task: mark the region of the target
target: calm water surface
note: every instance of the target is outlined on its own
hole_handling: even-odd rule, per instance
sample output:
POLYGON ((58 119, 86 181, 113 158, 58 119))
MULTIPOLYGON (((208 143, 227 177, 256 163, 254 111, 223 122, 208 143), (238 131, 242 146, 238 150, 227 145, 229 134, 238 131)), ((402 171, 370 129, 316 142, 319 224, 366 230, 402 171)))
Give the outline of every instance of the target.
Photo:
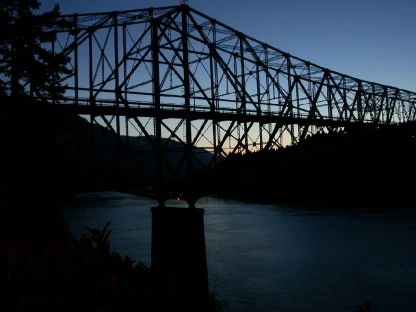
MULTIPOLYGON (((288 311, 353 312, 359 306, 371 300, 375 312, 400 311, 416 312, 416 214, 409 211, 383 212, 376 213, 362 209, 352 213, 297 209, 273 205, 252 204, 209 197, 197 201, 197 207, 205 209, 205 230, 210 289, 229 304, 229 311, 244 312, 288 311)), ((150 199, 116 193, 108 192, 83 194, 74 199, 64 210, 73 234, 78 237, 86 232, 85 226, 101 228, 110 220, 113 231, 110 238, 112 249, 135 260, 140 260, 150 266, 151 220, 150 208, 157 203, 150 199)), ((186 207, 184 203, 170 200, 167 205, 186 207)))

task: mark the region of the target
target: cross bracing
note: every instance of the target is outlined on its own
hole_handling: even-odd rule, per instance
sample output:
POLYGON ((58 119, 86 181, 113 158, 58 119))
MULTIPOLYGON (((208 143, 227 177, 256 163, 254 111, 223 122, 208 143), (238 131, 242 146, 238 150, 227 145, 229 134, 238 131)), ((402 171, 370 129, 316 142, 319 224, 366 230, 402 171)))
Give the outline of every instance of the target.
POLYGON ((166 169, 174 176, 184 170, 188 172, 200 167, 212 167, 219 158, 235 153, 272 149, 297 142, 314 132, 341 128, 351 123, 390 124, 414 121, 416 110, 416 93, 389 86, 363 80, 339 73, 296 57, 240 32, 184 4, 176 6, 116 12, 70 15, 63 16, 68 27, 50 30, 58 33, 57 40, 51 43, 51 48, 70 57, 70 67, 74 72, 61 80, 66 86, 67 101, 58 103, 55 98, 48 101, 88 117, 92 123, 98 123, 110 129, 116 136, 125 135, 146 137, 159 164, 159 174, 166 169), (170 140, 181 143, 183 154, 175 164, 170 163, 165 156, 171 147, 170 140), (210 152, 210 161, 201 161, 195 151, 195 147, 200 147, 210 152))

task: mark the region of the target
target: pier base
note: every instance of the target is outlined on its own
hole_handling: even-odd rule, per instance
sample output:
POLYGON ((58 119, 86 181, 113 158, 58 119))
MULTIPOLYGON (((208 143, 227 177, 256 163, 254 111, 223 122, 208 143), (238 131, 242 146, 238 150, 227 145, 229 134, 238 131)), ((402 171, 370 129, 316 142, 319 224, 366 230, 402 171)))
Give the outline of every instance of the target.
POLYGON ((203 216, 205 210, 194 208, 152 207, 152 241, 151 268, 153 276, 156 310, 165 312, 176 311, 207 311, 209 292, 203 216))

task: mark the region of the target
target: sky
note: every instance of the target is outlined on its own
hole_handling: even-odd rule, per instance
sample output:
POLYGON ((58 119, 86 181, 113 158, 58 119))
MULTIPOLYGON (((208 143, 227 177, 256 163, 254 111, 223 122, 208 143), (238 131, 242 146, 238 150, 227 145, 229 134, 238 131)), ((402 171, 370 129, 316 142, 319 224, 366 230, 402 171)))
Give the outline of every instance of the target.
MULTIPOLYGON (((383 84, 411 91, 416 91, 416 1, 408 0, 283 0, 189 0, 189 6, 250 36, 297 57, 341 73, 364 80, 383 84)), ((41 10, 50 10, 54 4, 59 4, 62 14, 116 11, 154 7, 174 6, 178 4, 177 0, 41 0, 41 10)))

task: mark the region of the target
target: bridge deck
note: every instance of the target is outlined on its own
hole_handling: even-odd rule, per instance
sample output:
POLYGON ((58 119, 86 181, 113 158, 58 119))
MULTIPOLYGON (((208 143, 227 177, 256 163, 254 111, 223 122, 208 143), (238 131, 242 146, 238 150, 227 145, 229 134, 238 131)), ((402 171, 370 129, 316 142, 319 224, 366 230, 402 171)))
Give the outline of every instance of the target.
POLYGON ((156 109, 152 103, 141 103, 135 102, 128 105, 121 104, 118 106, 111 101, 102 101, 95 105, 83 103, 81 104, 70 104, 66 103, 46 104, 45 103, 16 105, 9 103, 0 106, 0 111, 15 111, 22 112, 26 110, 42 113, 58 113, 80 115, 105 116, 123 116, 128 118, 141 117, 157 117, 161 119, 211 120, 219 122, 226 121, 230 121, 266 124, 276 124, 285 125, 294 124, 302 126, 311 125, 319 126, 342 127, 352 123, 375 123, 371 120, 352 120, 344 119, 340 116, 330 118, 323 116, 316 116, 305 114, 284 114, 276 112, 270 112, 250 110, 241 111, 241 109, 226 108, 212 109, 200 106, 194 106, 188 111, 178 105, 168 104, 161 104, 160 109, 156 109))

